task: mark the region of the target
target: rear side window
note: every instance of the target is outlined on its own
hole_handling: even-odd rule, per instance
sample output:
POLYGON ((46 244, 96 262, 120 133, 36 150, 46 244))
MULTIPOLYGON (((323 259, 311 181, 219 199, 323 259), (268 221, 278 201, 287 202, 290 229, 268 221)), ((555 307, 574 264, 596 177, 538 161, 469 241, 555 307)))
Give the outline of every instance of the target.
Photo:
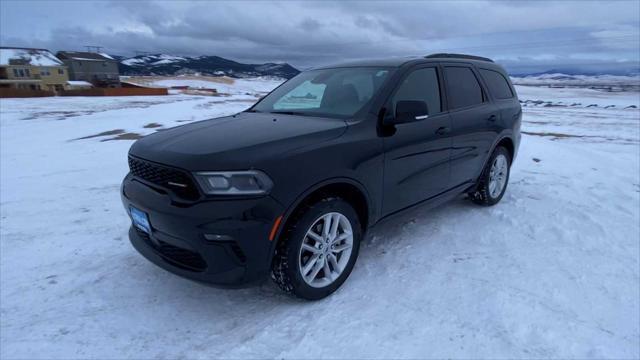
POLYGON ((405 101, 410 100, 423 101, 427 104, 429 116, 441 112, 441 100, 440 96, 438 76, 435 68, 422 68, 414 71, 407 76, 400 85, 393 98, 393 108, 395 114, 395 108, 398 101, 405 101))
POLYGON ((481 76, 483 77, 491 93, 495 98, 500 99, 508 99, 513 97, 513 93, 505 77, 500 73, 495 71, 484 69, 480 69, 481 76))
POLYGON ((477 79, 471 69, 467 67, 452 67, 445 67, 445 73, 446 83, 448 91, 450 108, 453 109, 461 108, 482 103, 484 100, 482 89, 477 79))

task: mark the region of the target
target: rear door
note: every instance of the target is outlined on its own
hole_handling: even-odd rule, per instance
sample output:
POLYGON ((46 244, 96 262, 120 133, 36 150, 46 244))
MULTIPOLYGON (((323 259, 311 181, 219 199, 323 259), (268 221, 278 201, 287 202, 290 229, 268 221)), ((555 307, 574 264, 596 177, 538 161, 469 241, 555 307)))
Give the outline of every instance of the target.
POLYGON ((443 65, 447 96, 447 103, 451 119, 453 146, 451 153, 451 187, 474 182, 479 175, 484 165, 485 160, 497 135, 497 123, 500 115, 496 106, 489 101, 488 95, 483 88, 476 72, 472 65, 461 63, 448 63, 443 65))
POLYGON ((498 125, 502 128, 511 129, 513 132, 519 130, 522 112, 521 111, 521 106, 517 98, 515 91, 507 79, 507 75, 503 72, 492 69, 477 67, 486 87, 489 91, 492 98, 499 111, 500 117, 498 125))
POLYGON ((392 130, 392 134, 384 138, 385 154, 383 214, 388 214, 439 194, 445 190, 449 182, 449 163, 451 140, 447 133, 451 127, 449 115, 443 112, 442 79, 438 66, 434 65, 417 67, 408 72, 399 83, 391 96, 386 108, 390 109, 387 116, 394 116, 397 102, 403 100, 418 100, 426 102, 428 107, 428 118, 414 122, 396 125, 392 130))

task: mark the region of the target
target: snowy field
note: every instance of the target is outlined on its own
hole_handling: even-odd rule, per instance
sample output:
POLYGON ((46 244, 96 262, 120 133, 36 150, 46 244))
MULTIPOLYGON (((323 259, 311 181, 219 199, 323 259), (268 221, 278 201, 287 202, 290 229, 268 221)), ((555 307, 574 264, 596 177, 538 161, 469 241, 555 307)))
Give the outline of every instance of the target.
MULTIPOLYGON (((226 98, 182 95, 160 97, 0 99, 1 193, 0 260, 0 358, 509 358, 640 358, 640 345, 640 95, 636 93, 607 93, 584 89, 550 89, 519 86, 520 99, 530 101, 524 109, 523 140, 506 195, 498 206, 483 209, 461 199, 433 211, 419 208, 377 226, 368 235, 352 275, 336 294, 319 302, 302 302, 283 295, 270 281, 253 289, 221 290, 190 282, 159 269, 134 251, 127 239, 129 221, 119 199, 119 185, 127 170, 126 152, 136 137, 189 122, 238 112, 248 107, 261 93, 241 90, 226 98)), ((265 83, 255 86, 265 92, 265 83)))
MULTIPOLYGON (((263 94, 267 93, 280 84, 282 80, 278 78, 265 77, 236 79, 224 76, 186 76, 180 76, 166 77, 156 76, 122 77, 124 81, 151 87, 163 87, 167 88, 185 86, 191 89, 216 89, 218 93, 232 95, 263 94)), ((180 93, 171 90, 169 92, 180 93)))

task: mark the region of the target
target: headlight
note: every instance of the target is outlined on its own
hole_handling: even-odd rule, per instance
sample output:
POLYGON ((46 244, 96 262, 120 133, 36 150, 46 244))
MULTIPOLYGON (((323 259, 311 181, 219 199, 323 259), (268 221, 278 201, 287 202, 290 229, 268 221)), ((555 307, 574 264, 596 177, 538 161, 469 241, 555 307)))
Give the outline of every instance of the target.
POLYGON ((194 174, 197 181, 205 193, 215 195, 258 195, 267 194, 273 186, 271 179, 263 172, 256 170, 249 170, 247 171, 217 172, 198 172, 194 174))

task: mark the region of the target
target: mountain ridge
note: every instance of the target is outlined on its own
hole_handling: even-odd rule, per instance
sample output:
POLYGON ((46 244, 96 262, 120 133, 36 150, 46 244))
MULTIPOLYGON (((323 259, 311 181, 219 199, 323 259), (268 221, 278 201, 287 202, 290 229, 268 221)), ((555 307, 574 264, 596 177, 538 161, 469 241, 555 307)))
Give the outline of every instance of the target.
MULTIPOLYGON (((121 75, 129 76, 146 75, 172 76, 177 75, 199 75, 228 76, 238 78, 264 76, 274 76, 288 79, 300 73, 298 69, 287 63, 270 62, 261 64, 253 64, 243 63, 213 55, 191 56, 184 56, 159 53, 154 53, 127 57, 110 55, 118 60, 121 75)), ((538 76, 550 74, 557 74, 593 76, 611 75, 626 76, 636 76, 640 74, 640 68, 623 68, 597 71, 592 69, 559 66, 550 70, 537 69, 529 71, 517 70, 506 64, 507 69, 511 76, 515 77, 538 76)))
POLYGON ((205 75, 228 76, 238 78, 265 76, 279 77, 288 79, 298 74, 300 71, 287 63, 245 64, 217 56, 180 56, 159 53, 155 54, 145 54, 132 57, 112 56, 119 61, 120 74, 126 76, 159 75, 163 76, 182 75, 205 75))
POLYGON ((634 69, 602 70, 598 71, 592 70, 585 70, 565 68, 555 68, 550 70, 525 72, 519 71, 509 71, 509 75, 515 77, 540 76, 554 74, 562 74, 572 76, 580 75, 585 76, 636 76, 640 75, 640 68, 634 69))

